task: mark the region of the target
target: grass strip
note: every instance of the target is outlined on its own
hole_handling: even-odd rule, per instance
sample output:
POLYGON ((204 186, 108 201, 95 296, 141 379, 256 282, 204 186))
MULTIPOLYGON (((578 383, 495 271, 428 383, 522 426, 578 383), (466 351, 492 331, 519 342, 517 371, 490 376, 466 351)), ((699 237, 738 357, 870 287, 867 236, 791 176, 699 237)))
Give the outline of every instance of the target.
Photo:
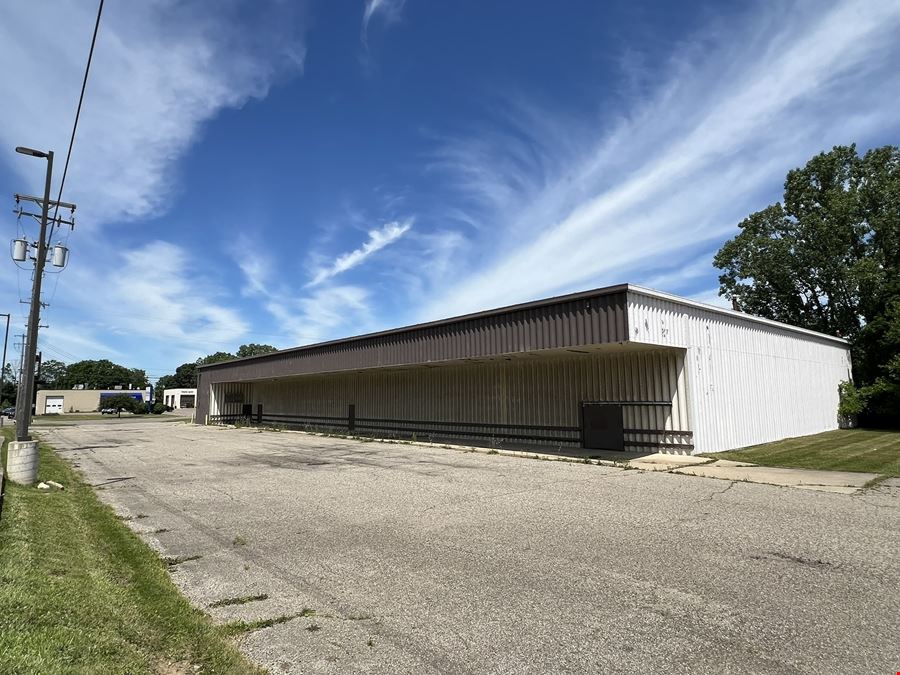
POLYGON ((809 436, 786 439, 771 443, 730 451, 706 454, 712 458, 749 462, 765 466, 772 466, 875 473, 890 477, 900 476, 900 431, 860 429, 831 431, 809 436))
POLYGON ((48 492, 8 482, 0 532, 0 672, 57 673, 86 672, 121 673, 182 672, 223 673, 263 673, 247 662, 227 637, 229 633, 182 597, 166 572, 166 563, 126 527, 65 462, 41 443, 39 480, 58 480, 66 490, 48 492))

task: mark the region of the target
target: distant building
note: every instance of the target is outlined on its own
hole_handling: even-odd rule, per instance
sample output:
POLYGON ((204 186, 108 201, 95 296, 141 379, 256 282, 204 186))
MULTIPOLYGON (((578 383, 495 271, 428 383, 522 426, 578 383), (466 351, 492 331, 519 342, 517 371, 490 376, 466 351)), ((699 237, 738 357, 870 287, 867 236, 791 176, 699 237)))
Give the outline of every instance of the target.
POLYGON ((632 285, 623 284, 474 314, 198 367, 197 423, 226 424, 241 420, 300 429, 328 429, 366 435, 465 440, 509 447, 538 445, 570 452, 595 449, 687 453, 714 452, 837 428, 838 385, 850 377, 850 356, 846 340, 632 285))
POLYGON ((197 390, 196 388, 172 388, 170 389, 165 389, 163 395, 163 403, 175 409, 181 409, 186 408, 191 409, 195 407, 197 390))
POLYGON ((95 411, 101 408, 103 399, 119 395, 125 395, 146 402, 149 398, 149 391, 128 389, 106 389, 100 390, 78 389, 70 389, 66 390, 41 390, 37 392, 35 415, 54 414, 60 414, 72 412, 88 412, 95 411))

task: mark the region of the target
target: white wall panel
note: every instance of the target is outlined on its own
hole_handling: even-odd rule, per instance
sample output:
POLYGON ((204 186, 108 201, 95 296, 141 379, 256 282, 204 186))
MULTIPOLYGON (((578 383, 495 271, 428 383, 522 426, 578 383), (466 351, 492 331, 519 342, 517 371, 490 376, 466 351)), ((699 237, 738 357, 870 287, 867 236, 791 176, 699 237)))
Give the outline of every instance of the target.
POLYGON ((654 293, 643 294, 630 288, 628 305, 629 339, 634 342, 681 347, 687 349, 686 368, 696 452, 712 452, 748 446, 794 436, 807 435, 837 428, 838 384, 850 378, 850 358, 847 343, 808 331, 803 331, 769 321, 761 321, 732 312, 721 312, 666 298, 654 293))

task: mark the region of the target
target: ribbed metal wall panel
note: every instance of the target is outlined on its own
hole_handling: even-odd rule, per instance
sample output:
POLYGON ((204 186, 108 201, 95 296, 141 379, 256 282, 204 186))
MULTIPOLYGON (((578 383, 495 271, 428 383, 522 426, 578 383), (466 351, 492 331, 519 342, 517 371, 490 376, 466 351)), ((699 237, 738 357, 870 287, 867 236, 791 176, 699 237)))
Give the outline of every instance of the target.
POLYGON ((681 347, 687 350, 686 367, 694 434, 695 452, 715 452, 825 431, 837 428, 838 384, 850 378, 850 356, 846 343, 823 336, 714 310, 708 310, 630 290, 628 306, 629 339, 634 342, 681 347))
POLYGON ((482 358, 542 350, 624 342, 627 338, 625 291, 615 287, 568 296, 559 302, 553 299, 365 336, 282 351, 264 356, 205 366, 200 369, 202 386, 198 392, 198 417, 208 414, 208 391, 211 384, 224 381, 244 381, 267 378, 449 361, 468 358, 482 358))
POLYGON ((252 395, 252 387, 250 383, 236 382, 228 382, 214 384, 209 390, 209 415, 238 415, 242 413, 243 404, 250 402, 252 395))
MULTIPOLYGON (((265 415, 297 415, 346 417, 349 405, 354 403, 356 418, 424 420, 443 422, 578 427, 581 401, 672 401, 672 406, 624 406, 624 424, 627 429, 644 430, 690 431, 690 423, 685 399, 684 350, 619 350, 614 352, 500 359, 477 363, 325 374, 240 384, 213 384, 214 399, 222 400, 226 392, 247 392, 246 402, 263 406, 265 415)), ((647 433, 628 433, 626 440, 651 443, 661 441, 690 444, 689 436, 663 437, 647 433)), ((656 451, 649 446, 631 446, 627 449, 656 451)), ((463 432, 466 427, 448 427, 463 432)))

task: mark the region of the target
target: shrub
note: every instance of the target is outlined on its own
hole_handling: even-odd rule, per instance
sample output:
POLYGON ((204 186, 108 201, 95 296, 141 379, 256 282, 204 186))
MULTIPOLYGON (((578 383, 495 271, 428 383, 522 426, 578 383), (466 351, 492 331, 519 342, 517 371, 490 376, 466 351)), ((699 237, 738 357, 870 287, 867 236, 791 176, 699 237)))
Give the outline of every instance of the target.
POLYGON ((858 415, 864 411, 866 407, 866 400, 862 392, 849 381, 842 381, 839 386, 839 394, 840 400, 838 409, 838 413, 840 417, 849 418, 858 415))

